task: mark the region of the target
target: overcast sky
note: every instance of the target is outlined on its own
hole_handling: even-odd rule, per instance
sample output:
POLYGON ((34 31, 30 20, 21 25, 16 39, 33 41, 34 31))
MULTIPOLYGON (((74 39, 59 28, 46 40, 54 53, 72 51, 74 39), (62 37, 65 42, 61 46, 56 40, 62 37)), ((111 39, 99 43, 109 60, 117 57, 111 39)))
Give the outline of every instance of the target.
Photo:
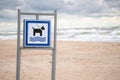
POLYGON ((58 27, 60 28, 64 28, 85 27, 107 27, 116 26, 120 26, 120 0, 0 0, 0 27, 16 27, 17 13, 17 9, 19 8, 23 11, 32 11, 30 12, 39 11, 48 11, 57 10, 58 12, 58 27))

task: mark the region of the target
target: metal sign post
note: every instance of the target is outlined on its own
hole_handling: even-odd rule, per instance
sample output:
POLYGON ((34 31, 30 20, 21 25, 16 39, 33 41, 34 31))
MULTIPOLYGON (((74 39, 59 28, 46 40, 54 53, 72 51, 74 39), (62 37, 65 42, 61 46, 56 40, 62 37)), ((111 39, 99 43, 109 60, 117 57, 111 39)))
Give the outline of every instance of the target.
MULTIPOLYGON (((57 38, 57 34, 56 36, 57 32, 57 11, 54 11, 54 13, 33 13, 21 12, 19 8, 18 10, 18 14, 17 27, 18 25, 17 32, 17 58, 16 65, 17 63, 16 68, 16 80, 22 80, 20 78, 21 66, 20 68, 21 64, 20 66, 21 62, 21 50, 24 49, 32 49, 47 50, 52 50, 52 71, 51 80, 55 80, 56 72, 56 52, 57 38), (39 47, 41 46, 33 47, 34 46, 30 47, 32 46, 27 47, 23 46, 20 46, 20 36, 21 22, 21 16, 24 15, 35 15, 36 17, 37 22, 39 20, 39 16, 53 16, 54 18, 54 36, 53 47, 49 46, 49 47, 44 46, 43 48, 43 46, 39 47)), ((37 30, 36 30, 37 32, 39 31, 37 30)), ((24 33, 25 35, 25 30, 24 33)), ((35 34, 34 35, 35 37, 35 34)))

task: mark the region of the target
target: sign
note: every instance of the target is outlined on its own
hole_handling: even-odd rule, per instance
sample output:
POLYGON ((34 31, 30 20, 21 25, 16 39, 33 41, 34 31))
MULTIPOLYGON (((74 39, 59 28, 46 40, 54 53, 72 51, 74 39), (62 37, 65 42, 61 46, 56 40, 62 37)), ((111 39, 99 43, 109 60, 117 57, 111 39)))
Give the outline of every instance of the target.
POLYGON ((23 43, 24 47, 50 47, 50 21, 48 20, 24 20, 24 38, 23 36, 24 42, 23 43))

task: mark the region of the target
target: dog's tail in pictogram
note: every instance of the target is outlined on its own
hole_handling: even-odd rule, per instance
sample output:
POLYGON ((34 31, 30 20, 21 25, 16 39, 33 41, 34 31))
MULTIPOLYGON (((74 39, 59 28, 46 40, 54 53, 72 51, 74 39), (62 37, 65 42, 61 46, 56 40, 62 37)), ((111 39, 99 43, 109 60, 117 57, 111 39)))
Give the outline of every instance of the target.
POLYGON ((32 29, 35 29, 33 26, 32 29))

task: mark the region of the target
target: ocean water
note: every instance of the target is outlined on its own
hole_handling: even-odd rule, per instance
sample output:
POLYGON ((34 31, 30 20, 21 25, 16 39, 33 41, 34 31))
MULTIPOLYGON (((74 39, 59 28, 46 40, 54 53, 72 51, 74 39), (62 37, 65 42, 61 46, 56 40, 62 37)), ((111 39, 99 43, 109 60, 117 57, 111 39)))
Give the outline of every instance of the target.
MULTIPOLYGON (((68 29, 70 28, 64 29, 58 29, 57 32, 57 39, 59 40, 74 41, 86 41, 90 42, 88 41, 93 42, 120 42, 120 27, 115 27, 111 28, 74 28, 70 29, 72 28, 68 29)), ((17 38, 17 32, 15 31, 0 31, 0 40, 4 40, 15 39, 17 38)), ((21 37, 23 37, 22 35, 24 34, 22 33, 21 32, 21 37)))

